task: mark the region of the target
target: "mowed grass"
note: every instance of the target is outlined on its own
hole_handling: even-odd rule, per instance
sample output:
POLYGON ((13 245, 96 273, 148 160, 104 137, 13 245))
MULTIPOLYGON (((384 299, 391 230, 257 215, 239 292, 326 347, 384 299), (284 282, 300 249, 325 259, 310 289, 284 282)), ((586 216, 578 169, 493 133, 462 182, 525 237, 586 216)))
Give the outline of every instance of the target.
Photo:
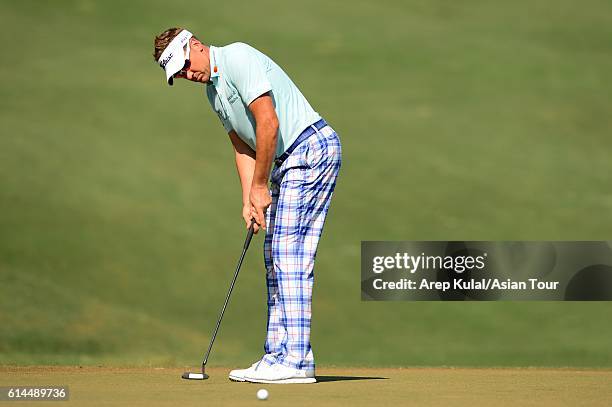
MULTIPOLYGON (((612 366, 611 303, 361 303, 359 294, 360 240, 609 239, 612 228, 611 152, 612 108, 612 3, 601 1, 484 2, 402 1, 283 4, 267 1, 250 4, 231 0, 216 6, 183 2, 64 1, 51 3, 1 2, 0 19, 11 40, 4 41, 0 79, 0 364, 98 364, 176 366, 197 361, 206 347, 244 238, 240 191, 227 137, 198 86, 181 82, 169 89, 151 56, 153 35, 174 24, 190 27, 204 42, 220 45, 243 40, 264 51, 284 67, 318 111, 337 129, 343 141, 344 165, 318 254, 314 300, 313 345, 319 365, 402 366, 612 366)), ((247 258, 210 363, 243 366, 260 357, 265 325, 265 281, 261 251, 262 237, 258 235, 247 258)))
POLYGON ((209 371, 210 377, 207 381, 188 381, 180 379, 181 369, 122 368, 36 367, 19 368, 1 367, 0 386, 68 386, 69 400, 60 404, 96 405, 167 406, 182 405, 247 406, 257 404, 256 391, 265 387, 270 393, 265 405, 276 406, 294 405, 299 406, 369 406, 379 403, 397 405, 436 406, 472 406, 478 404, 502 406, 573 406, 578 405, 607 406, 612 395, 612 370, 524 369, 403 369, 381 368, 355 369, 325 368, 318 373, 318 383, 306 385, 272 385, 230 382, 227 377, 228 369, 218 368, 209 371))

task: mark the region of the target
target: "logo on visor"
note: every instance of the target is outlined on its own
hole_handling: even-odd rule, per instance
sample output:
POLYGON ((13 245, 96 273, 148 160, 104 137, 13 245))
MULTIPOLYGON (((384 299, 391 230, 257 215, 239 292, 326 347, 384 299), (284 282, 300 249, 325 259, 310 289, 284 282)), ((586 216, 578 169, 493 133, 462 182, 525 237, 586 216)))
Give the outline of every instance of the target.
POLYGON ((172 59, 173 53, 170 53, 167 57, 162 60, 161 59, 160 65, 164 70, 165 68, 165 67, 170 60, 172 59))

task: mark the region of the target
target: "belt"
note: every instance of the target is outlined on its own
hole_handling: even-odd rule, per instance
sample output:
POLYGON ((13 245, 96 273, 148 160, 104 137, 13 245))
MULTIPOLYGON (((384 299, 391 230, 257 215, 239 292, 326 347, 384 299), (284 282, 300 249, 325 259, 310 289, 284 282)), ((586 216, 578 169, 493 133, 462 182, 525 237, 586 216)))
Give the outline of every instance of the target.
POLYGON ((320 120, 310 126, 304 130, 285 152, 275 160, 275 165, 280 166, 300 144, 318 131, 328 125, 324 119, 320 119, 320 120))

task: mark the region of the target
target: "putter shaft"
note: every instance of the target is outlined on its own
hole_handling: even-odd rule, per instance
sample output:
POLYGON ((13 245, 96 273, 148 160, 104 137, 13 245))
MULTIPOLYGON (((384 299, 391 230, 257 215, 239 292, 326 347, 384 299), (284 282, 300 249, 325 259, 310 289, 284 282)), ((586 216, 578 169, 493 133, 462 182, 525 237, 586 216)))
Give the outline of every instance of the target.
POLYGON ((227 294, 222 308, 213 333, 209 346, 202 363, 202 374, 206 376, 205 372, 205 368, 213 345, 226 309, 243 261, 251 241, 254 233, 254 229, 255 219, 252 219, 238 264, 232 280, 227 294))

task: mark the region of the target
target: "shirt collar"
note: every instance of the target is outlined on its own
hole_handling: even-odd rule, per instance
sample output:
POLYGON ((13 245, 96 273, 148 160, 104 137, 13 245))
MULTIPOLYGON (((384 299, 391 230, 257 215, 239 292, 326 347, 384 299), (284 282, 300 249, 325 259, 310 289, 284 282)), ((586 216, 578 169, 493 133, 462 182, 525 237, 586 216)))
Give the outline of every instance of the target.
POLYGON ((220 70, 218 64, 218 53, 220 53, 220 49, 216 47, 211 45, 209 48, 210 71, 210 77, 211 81, 216 82, 216 80, 219 76, 220 74, 220 70))

